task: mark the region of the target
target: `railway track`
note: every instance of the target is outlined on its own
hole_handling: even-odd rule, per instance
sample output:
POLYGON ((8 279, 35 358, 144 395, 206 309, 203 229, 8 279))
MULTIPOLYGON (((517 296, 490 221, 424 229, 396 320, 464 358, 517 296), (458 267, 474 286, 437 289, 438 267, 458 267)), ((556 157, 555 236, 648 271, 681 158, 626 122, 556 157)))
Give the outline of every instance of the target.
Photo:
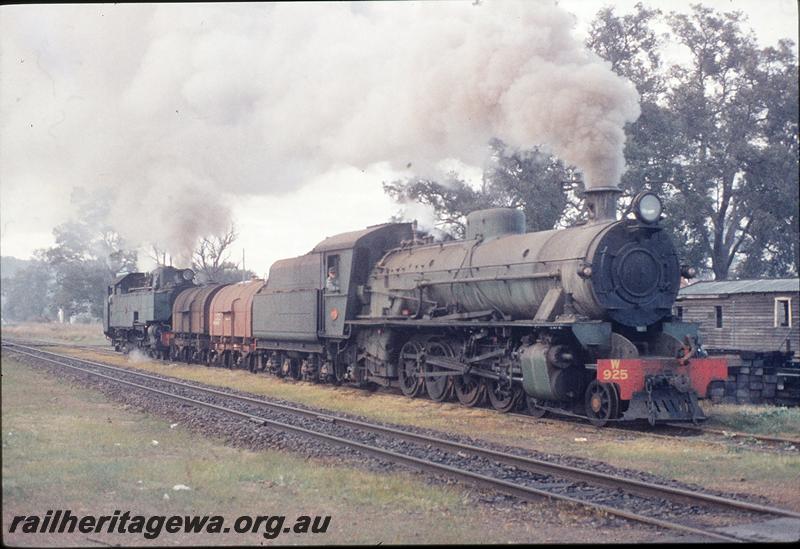
MULTIPOLYGON (((625 436, 634 436, 670 440, 685 440, 722 445, 738 444, 759 451, 800 452, 800 439, 714 429, 702 426, 683 424, 666 424, 657 426, 660 432, 653 432, 653 427, 648 425, 643 429, 635 426, 625 427, 606 426, 602 428, 602 433, 615 433, 625 436)), ((12 341, 23 345, 53 347, 70 347, 119 357, 118 352, 96 345, 86 345, 29 339, 12 341)), ((598 429, 586 424, 585 418, 577 416, 572 417, 564 415, 558 417, 556 421, 573 421, 586 429, 586 433, 597 433, 598 429)), ((526 413, 508 413, 508 417, 535 423, 548 423, 553 424, 553 420, 545 418, 537 418, 526 413)))
POLYGON ((186 404, 243 419, 264 426, 364 453, 385 461, 399 463, 428 472, 478 485, 525 500, 549 499, 566 502, 617 517, 661 528, 723 541, 754 541, 715 530, 717 526, 703 522, 703 518, 738 523, 756 516, 800 518, 800 513, 712 494, 600 472, 594 470, 497 450, 406 430, 307 409, 299 407, 118 367, 4 341, 4 349, 44 362, 186 404))

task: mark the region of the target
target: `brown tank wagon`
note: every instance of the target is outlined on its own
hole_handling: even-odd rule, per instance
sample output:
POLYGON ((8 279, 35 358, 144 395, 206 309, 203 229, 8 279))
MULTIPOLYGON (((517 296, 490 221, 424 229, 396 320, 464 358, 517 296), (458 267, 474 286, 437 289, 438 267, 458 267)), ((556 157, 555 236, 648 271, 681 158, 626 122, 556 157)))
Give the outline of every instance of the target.
POLYGON ((209 318, 209 333, 211 344, 209 360, 212 364, 232 367, 246 362, 251 359, 250 354, 256 347, 255 341, 252 330, 252 310, 253 298, 265 284, 265 280, 259 279, 224 286, 217 292, 211 302, 209 318))
POLYGON ((220 284, 212 284, 205 286, 193 287, 182 292, 177 296, 172 309, 172 338, 170 342, 170 355, 173 360, 179 359, 189 362, 205 362, 208 358, 210 335, 209 316, 213 299, 224 286, 220 284))

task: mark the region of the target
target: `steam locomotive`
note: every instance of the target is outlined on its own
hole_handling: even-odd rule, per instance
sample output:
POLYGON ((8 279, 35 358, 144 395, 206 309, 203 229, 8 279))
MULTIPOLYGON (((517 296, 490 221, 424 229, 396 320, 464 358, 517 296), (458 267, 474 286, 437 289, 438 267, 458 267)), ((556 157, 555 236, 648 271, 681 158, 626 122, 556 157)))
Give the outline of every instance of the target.
POLYGON ((586 191, 588 221, 566 229, 526 233, 524 213, 513 209, 488 209, 468 214, 464 240, 435 241, 408 223, 388 223, 326 238, 307 254, 274 262, 267 281, 256 279, 238 284, 195 286, 192 271, 163 267, 149 274, 135 273, 119 278, 110 288, 103 327, 118 350, 141 348, 160 358, 248 369, 309 381, 399 388, 408 398, 426 395, 437 402, 456 398, 465 407, 486 402, 502 413, 525 407, 537 417, 550 412, 585 416, 598 427, 612 421, 699 421, 705 419, 697 399, 706 396, 710 382, 727 378, 726 360, 704 356, 696 325, 678 321, 671 313, 682 275, 691 277, 693 269, 681 267, 674 246, 660 225, 663 205, 654 193, 639 194, 620 220, 616 220, 616 188, 597 188, 586 191))

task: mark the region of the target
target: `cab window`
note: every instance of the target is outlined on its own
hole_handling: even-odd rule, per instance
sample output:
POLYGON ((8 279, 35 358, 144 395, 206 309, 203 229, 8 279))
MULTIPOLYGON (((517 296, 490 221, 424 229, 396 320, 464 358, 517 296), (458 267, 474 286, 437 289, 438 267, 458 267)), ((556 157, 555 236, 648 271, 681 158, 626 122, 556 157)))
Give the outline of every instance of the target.
POLYGON ((340 285, 339 281, 340 279, 339 270, 340 264, 338 255, 332 255, 327 257, 326 281, 325 286, 326 292, 340 292, 340 285))

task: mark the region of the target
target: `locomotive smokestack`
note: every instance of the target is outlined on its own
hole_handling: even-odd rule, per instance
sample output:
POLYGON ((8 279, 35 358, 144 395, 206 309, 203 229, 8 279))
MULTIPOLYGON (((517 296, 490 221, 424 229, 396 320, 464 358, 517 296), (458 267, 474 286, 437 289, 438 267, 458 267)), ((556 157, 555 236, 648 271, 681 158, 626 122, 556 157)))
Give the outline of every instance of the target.
POLYGON ((589 223, 595 223, 616 220, 616 207, 618 196, 622 191, 615 187, 596 187, 587 189, 584 194, 587 209, 589 213, 589 223))

